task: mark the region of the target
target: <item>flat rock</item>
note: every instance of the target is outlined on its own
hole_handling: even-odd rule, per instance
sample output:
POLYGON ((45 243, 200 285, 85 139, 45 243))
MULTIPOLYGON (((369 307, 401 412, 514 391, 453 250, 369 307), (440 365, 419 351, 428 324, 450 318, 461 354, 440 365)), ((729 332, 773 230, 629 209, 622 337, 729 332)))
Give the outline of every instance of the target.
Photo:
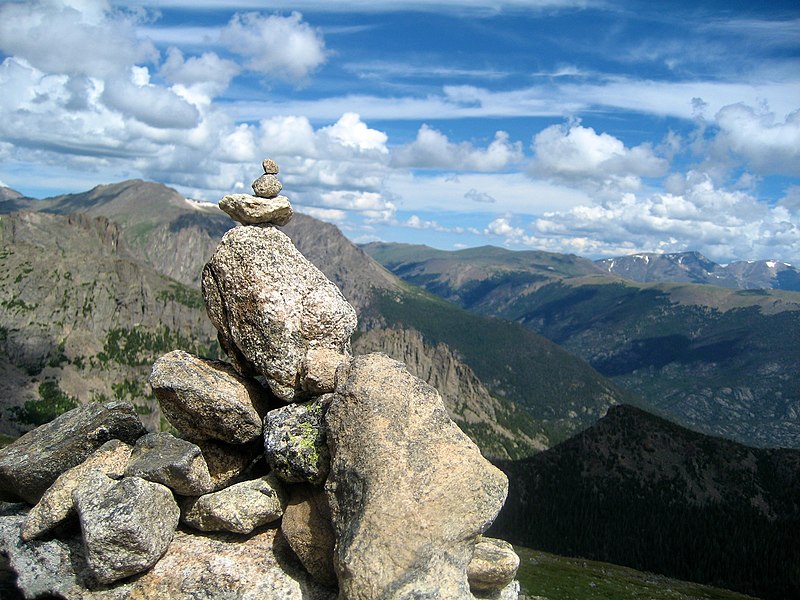
POLYGON ((282 189, 282 185, 274 174, 265 173, 253 182, 252 187, 255 196, 268 199, 276 197, 282 189))
POLYGON ((165 416, 176 429, 191 439, 213 439, 232 444, 243 444, 260 438, 262 433, 262 422, 268 408, 269 392, 256 380, 240 376, 229 363, 201 358, 180 350, 175 350, 161 357, 154 363, 149 381, 165 416))
POLYGON ((195 496, 211 492, 213 485, 207 465, 199 447, 191 442, 177 438, 169 433, 161 432, 147 434, 139 439, 134 447, 126 472, 127 477, 140 477, 149 481, 162 484, 182 495, 195 496))
POLYGON ((327 475, 330 463, 330 456, 326 442, 323 421, 325 410, 333 395, 326 395, 309 402, 292 404, 270 411, 264 419, 264 453, 268 463, 278 477, 287 482, 308 482, 318 484, 322 483, 327 475))
POLYGON ((437 390, 407 372, 403 364, 377 353, 354 358, 348 372, 340 372, 337 392, 326 414, 328 442, 331 453, 331 467, 326 486, 337 541, 334 559, 342 596, 349 600, 383 598, 472 598, 466 573, 476 539, 489 526, 503 505, 507 492, 507 477, 482 457, 476 445, 450 420, 437 390))
POLYGON ((109 440, 118 439, 131 445, 146 432, 132 405, 126 402, 113 401, 104 403, 91 403, 78 407, 27 433, 0 451, 0 490, 11 493, 31 504, 36 504, 61 473, 81 463, 93 452, 109 440))
POLYGON ((164 553, 172 539, 178 524, 180 511, 171 491, 165 486, 136 477, 126 477, 117 482, 96 471, 91 471, 73 493, 80 521, 88 565, 95 578, 102 583, 110 583, 144 571, 153 566, 164 553))
POLYGON ((256 528, 281 518, 286 502, 286 495, 281 484, 273 474, 256 479, 238 483, 221 490, 195 498, 186 499, 182 505, 181 520, 189 526, 201 531, 226 531, 242 534, 250 533, 256 528))
POLYGON ((118 440, 110 440, 101 446, 82 463, 62 473, 44 494, 39 502, 29 512, 23 528, 22 537, 26 541, 36 538, 60 524, 74 514, 73 492, 91 470, 97 470, 110 477, 119 478, 124 474, 132 450, 131 446, 118 440))
POLYGON ((223 197, 219 204, 220 208, 234 220, 245 225, 258 224, 270 224, 278 226, 286 225, 293 218, 293 210, 288 198, 280 195, 270 198, 259 197, 246 194, 230 194, 223 197))
POLYGON ((516 575, 520 562, 519 556, 515 553, 512 545, 504 540, 486 537, 481 537, 476 544, 474 553, 467 570, 468 580, 473 591, 497 591, 501 590, 510 584, 516 575))
POLYGON ((243 226, 230 230, 224 235, 213 256, 203 271, 202 286, 208 314, 218 331, 220 341, 231 361, 241 374, 262 374, 275 395, 286 402, 306 399, 310 394, 303 386, 302 374, 306 371, 307 353, 324 347, 342 354, 349 353, 349 339, 356 326, 356 312, 332 282, 300 253, 284 233, 273 227, 243 226))
POLYGON ((334 549, 336 540, 326 494, 322 487, 304 484, 290 486, 290 497, 281 522, 281 532, 305 568, 316 581, 331 587, 337 586, 337 580, 333 562, 334 549))

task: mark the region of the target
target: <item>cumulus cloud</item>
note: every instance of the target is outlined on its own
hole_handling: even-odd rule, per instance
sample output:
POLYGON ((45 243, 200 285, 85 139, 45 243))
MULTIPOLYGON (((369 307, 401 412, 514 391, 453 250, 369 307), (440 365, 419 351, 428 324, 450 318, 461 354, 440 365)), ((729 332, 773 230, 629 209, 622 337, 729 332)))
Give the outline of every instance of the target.
POLYGON ((576 122, 565 125, 554 125, 546 128, 534 136, 532 147, 534 154, 530 172, 535 175, 544 176, 581 186, 585 185, 620 188, 630 190, 639 187, 641 177, 653 177, 665 174, 668 167, 667 161, 656 156, 651 146, 644 144, 631 148, 626 147, 620 139, 606 133, 598 133, 592 128, 584 127, 576 122))
POLYGON ((739 257, 791 259, 800 253, 800 213, 789 204, 770 206, 744 191, 734 191, 717 188, 705 173, 689 172, 686 177, 683 194, 661 193, 639 196, 633 193, 622 194, 618 199, 597 205, 581 205, 566 211, 546 213, 532 223, 537 239, 557 240, 563 251, 588 250, 595 254, 615 254, 624 248, 630 251, 672 251, 699 250, 711 258, 724 261, 739 257))
POLYGON ((510 217, 504 216, 495 219, 489 223, 484 231, 485 235, 503 238, 505 244, 510 246, 519 245, 524 245, 529 246, 536 243, 535 238, 526 234, 522 228, 511 224, 510 217))
POLYGON ((107 106, 152 127, 164 128, 189 129, 197 125, 199 120, 199 112, 195 107, 171 90, 149 84, 149 77, 141 78, 142 69, 134 70, 129 79, 115 78, 107 80, 101 97, 107 106))
POLYGON ((99 77, 112 75, 135 63, 157 60, 158 52, 150 42, 137 39, 135 30, 136 20, 132 15, 112 11, 104 1, 69 2, 56 0, 34 0, 20 3, 11 2, 0 5, 0 50, 9 55, 22 57, 33 67, 47 73, 99 77))
POLYGON ((233 52, 245 58, 248 69, 266 74, 281 76, 296 80, 302 80, 326 61, 325 42, 319 32, 303 21, 300 13, 294 12, 288 17, 277 15, 265 16, 259 13, 249 12, 235 14, 220 35, 220 41, 233 52))
POLYGON ((179 49, 172 47, 167 50, 167 57, 159 69, 159 73, 164 79, 173 84, 180 84, 189 88, 196 88, 202 94, 210 99, 216 96, 227 88, 232 78, 239 73, 240 68, 235 62, 221 58, 213 52, 207 52, 199 56, 192 56, 187 59, 179 49))
POLYGON ((511 163, 520 161, 522 157, 522 146, 520 142, 510 142, 508 133, 501 131, 496 132, 494 140, 485 148, 477 148, 467 142, 457 144, 450 142, 446 135, 424 124, 419 130, 415 141, 394 151, 392 162, 393 166, 426 169, 439 169, 486 172, 502 170, 511 163))
POLYGON ((714 143, 717 150, 730 153, 735 157, 745 160, 749 169, 763 175, 776 174, 796 176, 800 175, 800 109, 788 114, 783 122, 777 122, 775 114, 765 109, 757 110, 742 103, 723 107, 714 117, 719 130, 714 143))

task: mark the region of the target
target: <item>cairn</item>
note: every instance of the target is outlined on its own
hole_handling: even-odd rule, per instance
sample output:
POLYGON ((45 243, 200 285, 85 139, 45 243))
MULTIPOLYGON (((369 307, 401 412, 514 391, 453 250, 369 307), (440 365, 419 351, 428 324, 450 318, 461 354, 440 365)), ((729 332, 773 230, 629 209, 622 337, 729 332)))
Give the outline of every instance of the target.
POLYGON ((379 353, 352 357, 348 340, 356 327, 356 313, 335 285, 304 257, 278 228, 292 219, 292 207, 282 190, 275 161, 263 161, 264 174, 253 183, 254 194, 226 194, 219 206, 241 225, 226 232, 203 272, 202 285, 207 311, 230 362, 214 361, 176 350, 156 360, 149 380, 166 418, 178 433, 146 433, 132 406, 122 402, 83 405, 26 434, 0 452, 0 494, 26 503, 0 503, 0 551, 8 555, 25 597, 108 598, 278 597, 303 599, 516 598, 520 587, 514 580, 519 560, 508 543, 482 536, 501 508, 507 494, 507 480, 450 419, 436 390, 407 372, 405 365, 379 353))

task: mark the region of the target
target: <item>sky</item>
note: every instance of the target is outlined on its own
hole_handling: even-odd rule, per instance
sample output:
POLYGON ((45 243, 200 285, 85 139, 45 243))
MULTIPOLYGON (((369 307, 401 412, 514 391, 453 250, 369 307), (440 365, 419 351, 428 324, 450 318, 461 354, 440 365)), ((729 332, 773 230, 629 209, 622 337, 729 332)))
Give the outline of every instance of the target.
POLYGON ((0 0, 0 183, 31 197, 46 197, 136 178, 163 183, 196 200, 216 202, 227 193, 249 193, 266 157, 279 163, 283 191, 296 209, 337 225, 351 240, 419 243, 447 250, 488 245, 576 254, 592 258, 647 252, 699 251, 717 262, 771 258, 800 264, 800 4, 795 2, 580 0, 400 0, 190 1, 0 0))

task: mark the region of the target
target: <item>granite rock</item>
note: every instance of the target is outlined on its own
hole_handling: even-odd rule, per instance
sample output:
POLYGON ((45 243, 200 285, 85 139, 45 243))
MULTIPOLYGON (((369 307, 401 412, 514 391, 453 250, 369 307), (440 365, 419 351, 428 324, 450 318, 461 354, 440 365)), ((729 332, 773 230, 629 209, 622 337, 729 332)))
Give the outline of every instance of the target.
POLYGON ((507 492, 507 477, 482 457, 474 443, 450 420, 437 390, 407 372, 403 364, 377 353, 354 358, 347 372, 340 372, 336 394, 326 414, 327 437, 332 457, 326 488, 337 540, 334 560, 342 597, 349 600, 416 597, 472 599, 466 573, 476 539, 487 529, 503 505, 507 492))
POLYGON ((287 224, 293 216, 293 210, 287 197, 278 195, 272 198, 265 198, 244 194, 228 194, 219 203, 220 208, 236 221, 245 225, 258 224, 269 224, 280 226, 287 224))
POLYGON ((28 513, 22 533, 23 540, 28 541, 40 536, 63 522, 74 513, 74 504, 72 493, 91 470, 98 470, 109 477, 118 478, 123 476, 133 447, 118 440, 110 440, 101 446, 82 463, 62 473, 43 495, 41 499, 28 513))
POLYGON ((238 483, 218 491, 194 498, 188 498, 182 503, 181 520, 187 525, 201 531, 228 531, 233 533, 248 534, 256 528, 281 518, 286 502, 286 494, 282 486, 275 476, 271 474, 257 479, 238 483))
POLYGON ((309 397, 308 391, 303 389, 302 373, 306 371, 307 353, 324 347, 342 354, 349 353, 349 339, 356 326, 356 312, 344 298, 338 288, 331 282, 295 248, 290 239, 278 229, 270 227, 242 226, 230 230, 224 235, 213 256, 203 269, 202 286, 208 314, 218 331, 220 341, 231 361, 241 374, 263 374, 272 391, 283 401, 297 401, 309 397))
POLYGON ((264 451, 267 462, 280 479, 287 482, 308 482, 318 484, 324 482, 329 469, 330 457, 325 438, 323 423, 324 412, 333 395, 326 395, 308 402, 292 404, 270 411, 264 419, 264 451))
POLYGON ((516 575, 520 562, 518 555, 514 551, 512 545, 504 540, 486 537, 481 537, 476 543, 474 553, 467 570, 468 581, 473 592, 478 591, 497 591, 503 589, 511 583, 516 575))
POLYGON ((254 379, 242 377, 227 363, 205 359, 179 350, 175 350, 161 357, 154 363, 149 381, 165 416, 176 429, 191 439, 215 439, 232 444, 243 444, 260 438, 262 433, 262 422, 268 408, 269 392, 254 379))
POLYGON ((165 486, 136 477, 126 477, 117 482, 96 471, 91 471, 73 493, 80 521, 88 565, 93 575, 99 582, 107 584, 144 571, 153 566, 164 553, 172 539, 178 524, 180 511, 171 491, 165 486))
POLYGON ((212 491, 213 485, 207 465, 199 447, 191 442, 177 438, 169 433, 162 432, 146 434, 139 439, 134 447, 126 472, 129 477, 138 477, 167 486, 178 494, 196 496, 212 491))
POLYGON ((252 186, 255 196, 268 199, 276 197, 282 189, 282 185, 274 174, 265 173, 253 182, 252 186))
POLYGON ((281 522, 281 532, 305 568, 315 580, 332 588, 338 584, 333 562, 334 549, 336 540, 331 520, 330 510, 325 492, 322 487, 303 484, 290 486, 290 497, 281 522))
POLYGON ((126 402, 113 401, 104 403, 90 403, 76 408, 25 434, 0 451, 0 490, 12 493, 31 504, 36 504, 61 473, 81 463, 98 448, 109 440, 118 439, 129 444, 134 444, 138 438, 146 433, 144 428, 132 405, 126 402))

